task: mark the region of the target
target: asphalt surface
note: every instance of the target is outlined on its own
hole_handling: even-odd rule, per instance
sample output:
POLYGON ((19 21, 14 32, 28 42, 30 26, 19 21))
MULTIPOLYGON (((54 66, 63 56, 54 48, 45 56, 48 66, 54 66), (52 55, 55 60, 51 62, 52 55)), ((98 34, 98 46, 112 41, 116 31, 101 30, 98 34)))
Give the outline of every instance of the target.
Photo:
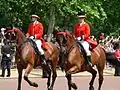
MULTIPOLYGON (((35 82, 39 85, 38 88, 36 88, 29 86, 27 82, 23 80, 22 81, 22 90, 47 90, 47 85, 46 87, 47 79, 45 78, 41 78, 42 74, 42 73, 41 69, 35 69, 30 73, 29 78, 29 79, 35 82)), ((105 69, 104 72, 104 81, 102 87, 102 89, 100 90, 120 90, 120 77, 115 77, 114 74, 114 68, 109 68, 111 69, 105 69)), ((9 77, 0 77, 0 90, 17 90, 17 70, 15 69, 11 69, 12 73, 11 77, 7 78, 9 77)), ((91 78, 91 74, 87 72, 83 72, 79 73, 72 75, 72 79, 74 83, 75 82, 78 87, 78 89, 76 90, 90 90, 88 89, 89 87, 89 82, 91 78)), ((58 69, 57 72, 58 76, 55 83, 54 88, 54 90, 68 90, 67 83, 67 81, 65 77, 65 73, 58 69)), ((94 83, 94 90, 99 90, 97 89, 98 87, 98 74, 97 76, 94 83)), ((0 71, 1 73, 1 69, 0 71)))
MULTIPOLYGON (((33 69, 29 76, 30 77, 41 77, 42 75, 42 70, 40 69, 33 69)), ((108 69, 104 69, 104 75, 107 76, 113 76, 114 74, 114 68, 106 68, 108 69)), ((78 77, 82 77, 91 76, 91 74, 85 71, 86 72, 82 72, 75 74, 74 74, 71 76, 78 77)), ((17 69, 11 69, 11 76, 8 78, 17 78, 18 76, 18 74, 17 69)), ((60 77, 64 77, 65 75, 66 74, 59 69, 57 69, 57 76, 60 77)), ((0 75, 2 71, 1 70, 0 68, 0 75)), ((7 69, 5 73, 6 75, 7 73, 7 69)), ((24 69, 23 73, 24 75, 24 71, 25 71, 24 69)), ((4 77, 4 79, 6 78, 8 77, 4 77)), ((0 79, 2 78, 1 76, 0 79)), ((97 70, 96 69, 96 71, 97 71, 97 70)))
MULTIPOLYGON (((102 87, 102 89, 100 90, 120 90, 120 82, 119 84, 120 80, 120 77, 108 76, 104 76, 104 81, 102 87)), ((34 78, 30 78, 30 80, 34 81, 39 84, 38 88, 35 88, 28 85, 28 83, 23 80, 22 83, 22 90, 47 90, 46 84, 47 80, 48 79, 38 78, 38 77, 36 78, 32 77, 34 78)), ((17 90, 17 79, 13 78, 15 79, 0 79, 0 90, 17 90)), ((90 90, 88 89, 89 87, 89 82, 91 77, 89 76, 85 76, 87 77, 73 77, 73 81, 75 82, 78 87, 78 89, 76 90, 90 90)), ((56 80, 54 88, 54 90, 68 90, 67 83, 67 81, 65 77, 58 77, 56 80)), ((93 90, 99 90, 97 89, 98 85, 98 76, 95 80, 94 84, 94 88, 96 88, 93 90)))

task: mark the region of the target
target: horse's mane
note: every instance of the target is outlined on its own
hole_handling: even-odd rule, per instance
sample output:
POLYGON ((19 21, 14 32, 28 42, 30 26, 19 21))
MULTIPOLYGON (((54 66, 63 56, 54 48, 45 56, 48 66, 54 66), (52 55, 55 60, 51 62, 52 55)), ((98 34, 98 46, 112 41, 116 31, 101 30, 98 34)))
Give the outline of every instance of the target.
POLYGON ((67 32, 58 32, 57 35, 61 35, 59 34, 63 35, 68 36, 68 37, 70 41, 71 42, 75 41, 74 40, 73 36, 69 33, 71 32, 65 31, 67 32))
POLYGON ((66 35, 70 38, 72 38, 72 36, 68 31, 66 32, 58 32, 57 35, 61 34, 66 35))
POLYGON ((73 38, 72 35, 68 32, 66 32, 66 35, 70 38, 72 39, 73 38))
POLYGON ((14 27, 13 30, 14 30, 20 35, 23 37, 25 37, 24 33, 21 31, 22 30, 16 27, 14 27))

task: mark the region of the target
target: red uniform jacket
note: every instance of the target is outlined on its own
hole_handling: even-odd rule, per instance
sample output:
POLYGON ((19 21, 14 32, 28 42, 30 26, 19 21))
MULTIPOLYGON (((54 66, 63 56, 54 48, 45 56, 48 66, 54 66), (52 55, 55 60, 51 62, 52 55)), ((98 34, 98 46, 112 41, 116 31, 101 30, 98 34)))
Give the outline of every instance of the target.
POLYGON ((35 36, 36 39, 40 39, 42 41, 42 45, 45 49, 46 47, 45 40, 44 40, 42 36, 43 36, 43 25, 39 22, 36 24, 32 23, 29 25, 27 35, 31 36, 35 36))
POLYGON ((120 51, 116 51, 114 54, 116 59, 117 58, 120 62, 120 51))
POLYGON ((100 39, 104 39, 105 38, 102 34, 99 38, 100 39))
POLYGON ((86 22, 84 25, 83 23, 80 27, 80 24, 76 24, 74 30, 74 35, 76 38, 80 36, 84 35, 84 38, 85 40, 89 38, 90 34, 90 28, 88 24, 86 22))
POLYGON ((35 36, 36 39, 41 39, 43 34, 43 25, 40 23, 35 24, 35 25, 32 23, 31 23, 28 28, 28 30, 27 34, 30 36, 35 36))
POLYGON ((76 24, 74 29, 74 33, 73 33, 75 37, 76 38, 80 36, 83 36, 84 34, 84 40, 88 42, 92 45, 92 48, 95 48, 97 46, 97 42, 93 40, 89 37, 90 35, 90 26, 86 23, 82 24, 80 27, 80 24, 76 24))

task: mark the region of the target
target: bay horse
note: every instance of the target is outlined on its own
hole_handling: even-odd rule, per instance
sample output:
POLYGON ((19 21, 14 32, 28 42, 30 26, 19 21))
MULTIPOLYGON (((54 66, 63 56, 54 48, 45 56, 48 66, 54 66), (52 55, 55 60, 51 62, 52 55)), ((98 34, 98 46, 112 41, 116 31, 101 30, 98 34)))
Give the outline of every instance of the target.
MULTIPOLYGON (((25 69, 24 78, 24 80, 28 82, 30 86, 37 87, 38 87, 38 84, 29 80, 28 76, 32 70, 34 68, 38 66, 42 66, 41 60, 40 59, 36 53, 33 47, 32 46, 31 42, 29 42, 29 41, 25 36, 22 31, 17 28, 14 28, 11 30, 6 31, 11 34, 10 35, 10 36, 14 35, 11 33, 14 33, 15 37, 14 36, 14 40, 16 40, 17 48, 16 46, 17 52, 16 50, 15 60, 17 65, 18 75, 18 86, 17 90, 21 90, 21 86, 22 74, 23 69, 25 69)), ((47 51, 45 51, 45 56, 49 66, 50 66, 51 70, 49 71, 48 72, 49 76, 47 82, 47 86, 48 90, 53 90, 54 83, 56 79, 57 75, 56 70, 56 66, 58 62, 58 58, 59 54, 58 56, 59 52, 58 49, 55 44, 54 44, 50 42, 46 42, 47 47, 47 51), (51 73, 52 75, 52 82, 50 81, 51 79, 51 73)))
MULTIPOLYGON (((67 32, 68 33, 64 32, 58 32, 56 38, 56 39, 60 46, 61 50, 62 54, 63 53, 62 57, 64 57, 60 60, 65 63, 62 63, 62 67, 64 64, 64 67, 63 67, 65 71, 67 80, 68 82, 68 90, 72 90, 70 89, 72 88, 76 90, 77 88, 76 84, 72 82, 71 74, 74 74, 80 72, 86 71, 92 74, 92 78, 89 84, 90 86, 89 85, 89 90, 94 90, 93 84, 97 74, 97 71, 92 68, 92 67, 90 68, 86 62, 84 58, 83 53, 81 49, 78 44, 74 38, 71 34, 67 32)), ((105 66, 106 60, 106 54, 103 48, 99 45, 91 52, 91 62, 93 66, 96 65, 99 75, 99 85, 98 90, 101 90, 101 86, 103 82, 103 71, 105 66)))

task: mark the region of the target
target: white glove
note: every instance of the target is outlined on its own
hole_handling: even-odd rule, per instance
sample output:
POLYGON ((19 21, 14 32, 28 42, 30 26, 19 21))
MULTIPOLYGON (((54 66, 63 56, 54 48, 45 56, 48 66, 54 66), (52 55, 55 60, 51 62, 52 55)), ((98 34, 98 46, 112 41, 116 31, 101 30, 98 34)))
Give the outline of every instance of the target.
POLYGON ((10 57, 10 54, 7 54, 7 57, 10 57))
POLYGON ((34 36, 30 36, 31 39, 34 39, 34 36))
POLYGON ((77 40, 81 40, 81 36, 77 38, 77 40))
POLYGON ((29 38, 29 36, 26 36, 26 38, 29 38))

